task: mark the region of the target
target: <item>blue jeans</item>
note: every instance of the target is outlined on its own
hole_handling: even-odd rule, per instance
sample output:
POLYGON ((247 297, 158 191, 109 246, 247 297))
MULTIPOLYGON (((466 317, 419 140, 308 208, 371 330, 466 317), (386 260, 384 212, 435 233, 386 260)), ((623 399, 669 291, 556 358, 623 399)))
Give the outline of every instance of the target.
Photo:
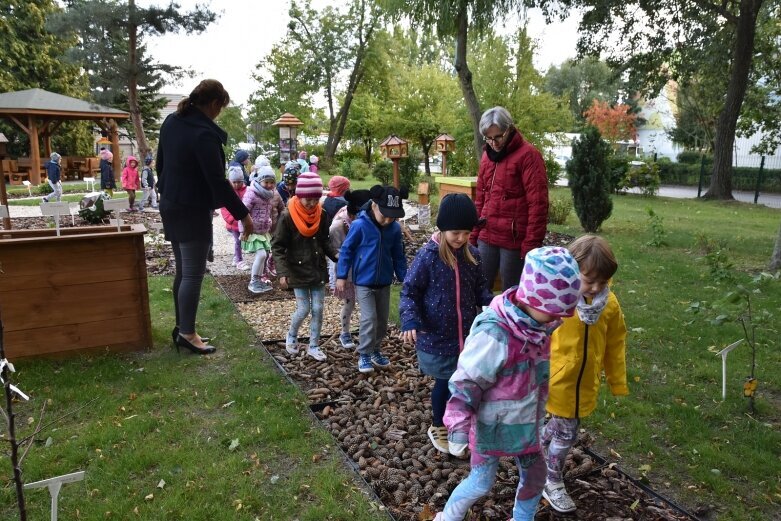
MULTIPOLYGON (((472 465, 470 474, 454 489, 444 508, 443 513, 445 521, 462 521, 473 504, 478 500, 488 494, 494 484, 499 464, 499 456, 484 456, 472 453, 472 465)), ((546 477, 546 467, 544 459, 540 453, 515 457, 515 461, 520 477, 513 509, 513 521, 533 521, 537 506, 540 500, 546 477)))
POLYGON ((286 343, 293 344, 297 342, 298 332, 304 320, 311 312, 310 333, 309 346, 318 346, 321 332, 325 293, 325 286, 319 286, 307 288, 293 288, 297 306, 291 318, 291 324, 287 336, 286 343))

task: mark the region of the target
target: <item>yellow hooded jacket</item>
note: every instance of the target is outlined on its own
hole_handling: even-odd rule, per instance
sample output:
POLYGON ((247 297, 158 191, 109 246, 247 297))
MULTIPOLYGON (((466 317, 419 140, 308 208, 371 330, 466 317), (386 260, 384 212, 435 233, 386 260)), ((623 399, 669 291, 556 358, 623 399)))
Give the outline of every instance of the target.
POLYGON ((571 317, 565 318, 562 325, 554 331, 551 341, 549 396, 546 408, 549 413, 566 418, 580 418, 588 416, 595 409, 603 367, 612 395, 617 396, 628 395, 625 354, 626 350, 626 328, 622 311, 615 295, 610 291, 606 305, 597 322, 590 326, 581 321, 577 314, 571 317))

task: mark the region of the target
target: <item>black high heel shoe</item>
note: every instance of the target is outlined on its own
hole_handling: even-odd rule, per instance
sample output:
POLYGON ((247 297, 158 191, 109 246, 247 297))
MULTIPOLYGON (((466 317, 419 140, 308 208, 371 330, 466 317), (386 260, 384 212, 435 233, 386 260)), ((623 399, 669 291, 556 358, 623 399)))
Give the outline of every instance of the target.
MULTIPOLYGON (((177 338, 179 335, 179 327, 175 325, 172 331, 172 343, 173 341, 175 347, 178 347, 176 343, 177 342, 177 338)), ((208 344, 208 343, 210 339, 209 337, 201 337, 201 339, 204 343, 208 344)))
POLYGON ((202 355, 214 353, 217 349, 213 346, 207 345, 206 347, 202 348, 195 346, 180 334, 179 334, 176 340, 175 344, 177 347, 177 352, 179 347, 183 347, 187 349, 196 354, 202 355))

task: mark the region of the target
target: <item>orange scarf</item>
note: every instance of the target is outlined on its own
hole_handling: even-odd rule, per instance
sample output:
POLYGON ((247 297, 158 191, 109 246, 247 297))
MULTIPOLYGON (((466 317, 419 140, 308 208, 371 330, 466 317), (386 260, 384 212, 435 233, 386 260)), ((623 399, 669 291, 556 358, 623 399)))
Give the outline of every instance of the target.
POLYGON ((297 196, 292 196, 288 203, 288 211, 297 229, 301 235, 308 238, 314 236, 319 229, 322 213, 320 202, 312 209, 305 208, 297 196))

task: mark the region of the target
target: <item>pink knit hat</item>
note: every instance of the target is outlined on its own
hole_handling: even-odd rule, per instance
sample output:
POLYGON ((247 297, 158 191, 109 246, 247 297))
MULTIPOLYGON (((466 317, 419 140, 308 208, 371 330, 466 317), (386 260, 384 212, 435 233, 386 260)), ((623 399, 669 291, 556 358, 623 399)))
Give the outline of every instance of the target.
POLYGON ((557 317, 573 316, 578 299, 581 284, 578 264, 567 249, 559 247, 541 247, 529 251, 526 256, 524 268, 516 294, 516 300, 540 312, 557 317))
POLYGON ((329 193, 330 197, 338 197, 343 195, 350 187, 350 182, 347 178, 342 176, 336 175, 331 178, 328 183, 329 193))
POLYGON ((323 184, 321 179, 317 174, 310 172, 304 172, 298 176, 295 194, 298 198, 315 198, 319 199, 323 193, 323 184))

